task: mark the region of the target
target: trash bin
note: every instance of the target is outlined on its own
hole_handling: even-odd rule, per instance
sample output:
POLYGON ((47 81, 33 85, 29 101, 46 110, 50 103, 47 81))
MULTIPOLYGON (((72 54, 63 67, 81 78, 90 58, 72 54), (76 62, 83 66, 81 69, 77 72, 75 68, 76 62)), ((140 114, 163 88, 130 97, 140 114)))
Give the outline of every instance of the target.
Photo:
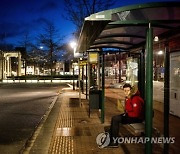
POLYGON ((93 87, 94 88, 90 88, 89 93, 89 103, 90 109, 101 109, 101 96, 102 90, 97 90, 97 89, 93 87))

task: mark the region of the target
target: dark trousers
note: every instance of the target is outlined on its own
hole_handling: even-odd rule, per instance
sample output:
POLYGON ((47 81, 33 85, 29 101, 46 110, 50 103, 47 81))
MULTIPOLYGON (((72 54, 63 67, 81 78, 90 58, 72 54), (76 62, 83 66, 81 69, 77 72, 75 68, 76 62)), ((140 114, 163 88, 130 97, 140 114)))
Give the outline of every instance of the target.
POLYGON ((120 123, 123 124, 137 123, 141 123, 142 121, 141 119, 129 117, 128 118, 127 114, 122 114, 114 116, 113 116, 111 120, 110 134, 111 140, 111 142, 113 137, 118 137, 119 129, 119 125, 120 123))

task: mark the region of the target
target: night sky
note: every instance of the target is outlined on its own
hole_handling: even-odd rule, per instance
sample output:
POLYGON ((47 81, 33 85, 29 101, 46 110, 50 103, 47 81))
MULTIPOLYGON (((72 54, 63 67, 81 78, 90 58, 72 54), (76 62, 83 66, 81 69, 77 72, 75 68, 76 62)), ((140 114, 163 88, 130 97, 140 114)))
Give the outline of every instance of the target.
POLYGON ((1 42, 3 41, 5 36, 6 43, 10 43, 17 44, 21 38, 23 38, 24 33, 25 33, 29 32, 31 36, 35 36, 38 35, 37 32, 41 31, 43 26, 48 22, 50 21, 54 23, 57 29, 61 32, 63 32, 62 35, 64 35, 68 37, 72 33, 74 29, 74 25, 70 22, 62 18, 63 12, 63 1, 53 0, 1 0, 0 5, 0 30, 1 42))
MULTIPOLYGON (((64 7, 63 0, 1 0, 0 3, 0 43, 10 43, 16 45, 18 45, 18 43, 22 38, 24 34, 28 32, 32 37, 38 35, 37 32, 41 31, 42 27, 45 23, 50 21, 54 23, 56 27, 64 38, 65 42, 69 41, 70 38, 72 38, 72 34, 75 29, 75 26, 69 21, 65 20, 62 16, 62 15, 67 16, 69 15, 64 13, 64 7)), ((163 1, 161 0, 118 0, 120 1, 115 4, 116 5, 110 8, 114 8, 122 6, 132 4, 149 2, 156 1, 163 1)))

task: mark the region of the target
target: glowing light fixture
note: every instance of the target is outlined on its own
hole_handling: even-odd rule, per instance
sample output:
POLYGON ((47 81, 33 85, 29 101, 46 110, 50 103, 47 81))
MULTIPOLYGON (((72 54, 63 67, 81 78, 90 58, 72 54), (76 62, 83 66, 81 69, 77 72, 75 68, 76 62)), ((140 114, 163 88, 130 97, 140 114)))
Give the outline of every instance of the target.
POLYGON ((73 40, 70 44, 71 48, 75 49, 77 47, 77 43, 74 41, 73 40))
POLYGON ((158 53, 158 55, 162 55, 163 53, 163 51, 161 49, 158 53))
POLYGON ((154 39, 155 42, 159 41, 159 40, 158 36, 155 36, 154 39))

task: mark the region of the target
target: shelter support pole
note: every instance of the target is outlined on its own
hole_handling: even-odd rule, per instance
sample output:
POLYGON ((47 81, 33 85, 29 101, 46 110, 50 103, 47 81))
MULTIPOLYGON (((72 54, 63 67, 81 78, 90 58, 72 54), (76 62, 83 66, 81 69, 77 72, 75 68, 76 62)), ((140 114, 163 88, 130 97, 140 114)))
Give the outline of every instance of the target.
MULTIPOLYGON (((90 84, 91 86, 90 80, 91 82, 91 78, 90 65, 91 67, 89 57, 90 56, 88 51, 88 62, 87 60, 88 66, 88 86, 87 87, 88 91, 87 89, 88 93, 87 93, 89 96, 90 84)), ((90 116, 90 102, 89 104, 89 118, 90 116)))
POLYGON ((144 95, 145 91, 145 59, 144 52, 145 54, 145 49, 142 49, 141 53, 140 54, 140 65, 139 70, 140 68, 139 72, 138 76, 139 74, 139 80, 138 85, 141 95, 142 98, 145 99, 145 93, 144 95))
POLYGON ((74 64, 73 67, 73 90, 75 90, 75 80, 74 82, 75 78, 75 74, 74 69, 74 64))
MULTIPOLYGON (((170 89, 169 84, 170 80, 169 75, 170 58, 169 53, 169 48, 166 44, 165 50, 164 61, 165 72, 164 73, 164 137, 166 137, 164 138, 169 137, 169 87, 170 89)), ((164 143, 164 154, 168 154, 169 152, 169 145, 168 143, 164 143)))
POLYGON ((81 84, 82 92, 84 95, 84 65, 82 65, 82 77, 81 84))
POLYGON ((78 59, 78 64, 79 72, 78 79, 79 93, 79 102, 81 105, 81 85, 80 81, 81 77, 80 66, 80 59, 78 59))
POLYGON ((121 83, 121 52, 119 52, 119 83, 121 83))
POLYGON ((153 109, 153 75, 153 30, 150 23, 149 22, 149 26, 147 30, 146 39, 146 53, 147 51, 146 60, 146 86, 145 91, 146 89, 146 93, 145 114, 145 137, 146 137, 150 140, 146 142, 145 147, 145 154, 152 154, 152 145, 150 139, 151 141, 152 135, 152 127, 153 109))
POLYGON ((104 115, 105 109, 104 104, 105 100, 104 96, 105 98, 105 77, 104 73, 105 63, 105 56, 103 52, 102 54, 102 87, 101 102, 101 123, 104 123, 104 115))
POLYGON ((98 91, 100 88, 100 54, 98 53, 97 67, 97 79, 98 91))
POLYGON ((88 75, 87 62, 86 64, 86 100, 87 98, 88 86, 88 75))
POLYGON ((117 68, 116 70, 117 62, 117 56, 115 52, 115 68, 114 66, 115 70, 115 83, 117 83, 116 78, 117 80, 117 68))
POLYGON ((88 52, 88 62, 87 60, 88 68, 88 94, 89 96, 89 91, 91 84, 91 70, 90 66, 91 68, 89 57, 90 56, 88 52))

